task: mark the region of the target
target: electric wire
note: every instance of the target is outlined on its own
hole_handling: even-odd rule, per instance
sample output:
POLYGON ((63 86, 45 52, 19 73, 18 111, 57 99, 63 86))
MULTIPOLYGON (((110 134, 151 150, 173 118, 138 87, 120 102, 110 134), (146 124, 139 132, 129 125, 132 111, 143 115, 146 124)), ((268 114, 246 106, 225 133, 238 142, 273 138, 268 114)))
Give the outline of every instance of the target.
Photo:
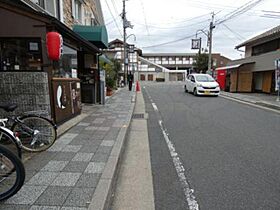
POLYGON ((123 34, 122 34, 118 24, 117 23, 116 19, 115 19, 110 7, 107 1, 108 0, 105 0, 105 2, 113 19, 116 25, 121 36, 122 38, 123 36, 123 34))
POLYGON ((144 17, 145 25, 148 37, 150 34, 149 29, 147 24, 147 20, 145 12, 144 5, 142 0, 140 0, 140 5, 141 3, 142 10, 144 17))

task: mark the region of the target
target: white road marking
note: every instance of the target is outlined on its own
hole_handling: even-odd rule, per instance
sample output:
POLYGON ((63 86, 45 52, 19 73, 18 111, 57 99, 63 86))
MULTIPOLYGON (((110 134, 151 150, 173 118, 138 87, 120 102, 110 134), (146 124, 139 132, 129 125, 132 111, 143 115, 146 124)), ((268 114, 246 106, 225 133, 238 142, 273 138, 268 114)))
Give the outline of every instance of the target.
POLYGON ((155 103, 152 103, 152 105, 155 111, 158 111, 158 109, 155 103))
POLYGON ((194 195, 194 190, 190 188, 189 182, 188 184, 184 171, 185 172, 184 166, 183 165, 175 149, 174 145, 169 138, 167 132, 165 131, 161 120, 160 119, 159 124, 161 129, 167 145, 171 156, 173 161, 173 163, 177 173, 177 175, 182 186, 185 196, 187 202, 190 210, 199 210, 199 207, 194 195))

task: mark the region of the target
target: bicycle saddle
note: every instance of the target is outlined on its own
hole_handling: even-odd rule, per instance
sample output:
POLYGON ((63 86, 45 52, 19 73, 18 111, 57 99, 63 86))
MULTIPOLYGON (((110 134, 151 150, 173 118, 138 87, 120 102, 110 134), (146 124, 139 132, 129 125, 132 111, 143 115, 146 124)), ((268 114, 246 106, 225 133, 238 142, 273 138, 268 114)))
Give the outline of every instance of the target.
POLYGON ((14 111, 17 107, 17 105, 15 104, 0 104, 0 108, 5 110, 6 112, 10 112, 14 111))

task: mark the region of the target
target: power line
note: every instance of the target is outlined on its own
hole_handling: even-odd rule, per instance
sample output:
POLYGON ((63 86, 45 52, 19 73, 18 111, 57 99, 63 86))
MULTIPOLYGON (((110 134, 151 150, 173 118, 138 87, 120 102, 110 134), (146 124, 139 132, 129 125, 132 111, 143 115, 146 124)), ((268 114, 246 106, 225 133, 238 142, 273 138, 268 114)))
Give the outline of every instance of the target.
MULTIPOLYGON (((166 45, 182 41, 193 37, 197 34, 201 34, 203 32, 198 32, 198 33, 186 36, 179 39, 174 40, 158 44, 149 46, 141 47, 144 48, 152 48, 166 45)), ((204 27, 204 28, 203 30, 207 28, 208 27, 204 27)))
POLYGON ((115 23, 122 38, 122 36, 123 36, 119 27, 117 23, 115 18, 114 17, 112 12, 107 1, 108 0, 105 0, 105 2, 113 19, 113 20, 115 23))
POLYGON ((243 41, 245 38, 235 31, 234 31, 227 26, 227 25, 223 23, 222 25, 229 31, 233 34, 236 36, 234 37, 236 37, 241 41, 243 41))
POLYGON ((226 15, 223 19, 216 21, 216 24, 215 25, 221 24, 240 15, 241 15, 248 11, 263 1, 265 0, 260 0, 254 1, 256 0, 252 0, 239 7, 235 10, 226 15))
POLYGON ((145 12, 144 5, 142 0, 140 0, 141 6, 142 6, 142 10, 144 17, 145 25, 148 37, 150 34, 149 29, 147 24, 147 20, 145 12))

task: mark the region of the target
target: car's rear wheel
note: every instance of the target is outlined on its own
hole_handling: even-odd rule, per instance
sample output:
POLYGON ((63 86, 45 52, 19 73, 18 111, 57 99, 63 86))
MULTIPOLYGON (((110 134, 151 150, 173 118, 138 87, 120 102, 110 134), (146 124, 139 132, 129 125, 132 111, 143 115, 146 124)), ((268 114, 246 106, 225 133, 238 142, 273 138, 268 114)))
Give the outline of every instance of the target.
POLYGON ((185 92, 187 93, 188 91, 186 85, 184 87, 185 92))

